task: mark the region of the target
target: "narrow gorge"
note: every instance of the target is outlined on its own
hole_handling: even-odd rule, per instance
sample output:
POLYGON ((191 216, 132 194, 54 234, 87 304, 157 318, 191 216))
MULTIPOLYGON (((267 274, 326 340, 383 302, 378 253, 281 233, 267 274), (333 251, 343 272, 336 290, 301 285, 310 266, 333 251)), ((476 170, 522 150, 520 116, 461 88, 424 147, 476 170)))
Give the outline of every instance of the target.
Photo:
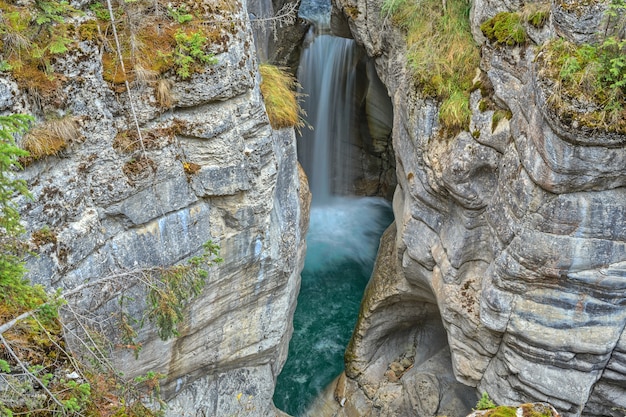
MULTIPOLYGON (((329 19, 311 35, 310 3, 222 1, 17 1, 0 4, 0 109, 2 116, 25 113, 35 118, 28 133, 16 136, 18 145, 30 152, 7 177, 24 180, 31 196, 13 195, 21 220, 26 279, 65 296, 60 319, 67 349, 89 350, 118 376, 145 389, 159 386, 158 397, 144 395, 143 404, 169 417, 292 416, 466 416, 485 392, 496 404, 549 403, 564 416, 623 416, 626 411, 626 10, 623 0, 549 1, 470 0, 332 0, 329 19), (297 73, 304 90, 305 127, 273 127, 258 65, 267 61, 297 73), (175 309, 173 327, 155 307, 153 293, 169 283, 153 278, 201 260, 207 242, 217 245, 222 261, 209 265, 202 286, 183 284, 194 295, 181 306, 166 300, 160 307, 175 309), (333 331, 308 346, 304 326, 333 331), (293 381, 310 381, 320 377, 304 395, 293 381), (335 61, 334 50, 342 50, 348 60, 335 61), (325 276, 325 264, 340 275, 325 276), (353 268, 362 275, 349 282, 353 268)), ((0 367, 0 413, 26 406, 17 382, 35 381, 28 395, 53 408, 40 370, 13 358, 10 347, 27 356, 27 346, 3 336, 0 367)), ((139 416, 120 400, 107 397, 97 411, 58 400, 66 415, 139 416)), ((4 296, 0 337, 14 327, 4 296)), ((84 382, 86 377, 60 368, 59 379, 84 382)), ((11 289, 5 276, 0 277, 4 294, 11 289)))

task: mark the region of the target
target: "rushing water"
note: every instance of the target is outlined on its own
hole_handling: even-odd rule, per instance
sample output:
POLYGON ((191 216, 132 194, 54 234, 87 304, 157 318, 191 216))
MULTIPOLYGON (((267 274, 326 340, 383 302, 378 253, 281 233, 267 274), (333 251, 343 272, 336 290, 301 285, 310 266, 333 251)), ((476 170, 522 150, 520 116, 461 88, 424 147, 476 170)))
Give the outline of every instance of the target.
POLYGON ((312 35, 307 48, 303 53, 298 76, 305 97, 303 105, 307 113, 307 120, 313 127, 312 131, 304 130, 298 141, 299 159, 308 175, 313 197, 310 226, 307 236, 307 252, 298 304, 294 317, 294 333, 290 343, 287 361, 278 379, 274 399, 276 406, 294 416, 301 416, 314 399, 343 369, 343 355, 356 321, 363 292, 371 274, 380 236, 392 220, 390 204, 382 198, 347 197, 353 181, 353 163, 354 111, 353 100, 357 55, 354 41, 327 35, 312 35))
POLYGON ((290 344, 287 362, 278 379, 274 400, 277 407, 294 416, 300 416, 312 401, 343 369, 343 355, 355 324, 363 291, 371 273, 380 235, 393 218, 387 201, 377 198, 357 198, 335 197, 326 205, 314 206, 311 211, 311 221, 307 241, 307 253, 298 304, 294 317, 294 333, 290 344))
POLYGON ((303 51, 298 76, 304 95, 304 100, 302 106, 313 129, 304 129, 298 140, 298 157, 309 178, 309 184, 313 192, 313 196, 315 204, 324 204, 332 194, 349 194, 354 179, 352 165, 353 155, 351 142, 355 135, 354 123, 355 115, 353 100, 356 78, 357 50, 354 40, 341 38, 325 34, 316 36, 312 30, 309 34, 309 47, 303 51))

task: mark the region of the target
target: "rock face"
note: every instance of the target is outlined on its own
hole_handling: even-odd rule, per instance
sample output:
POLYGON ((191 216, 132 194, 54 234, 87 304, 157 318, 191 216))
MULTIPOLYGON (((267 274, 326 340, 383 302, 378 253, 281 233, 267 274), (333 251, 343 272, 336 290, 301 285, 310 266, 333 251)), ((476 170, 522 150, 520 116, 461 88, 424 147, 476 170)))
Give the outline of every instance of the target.
MULTIPOLYGON (((446 376, 449 368, 456 380, 475 392, 487 392, 497 404, 516 404, 529 401, 548 401, 565 415, 622 415, 626 404, 624 291, 626 287, 626 137, 569 128, 545 109, 546 90, 538 80, 533 44, 511 48, 483 46, 481 69, 484 82, 493 86, 492 100, 512 112, 512 118, 492 126, 493 110, 480 111, 481 91, 472 92, 471 106, 473 113, 470 130, 451 138, 442 138, 438 127, 438 104, 416 91, 408 75, 404 35, 390 26, 378 0, 337 0, 334 7, 345 14, 354 37, 375 61, 377 72, 387 87, 394 106, 393 147, 395 151, 398 183, 394 199, 395 224, 386 236, 377 262, 378 266, 366 292, 355 334, 346 354, 346 381, 342 382, 345 415, 464 415, 479 397, 457 386, 456 405, 443 399, 451 386, 446 376), (428 362, 439 357, 438 371, 429 372, 428 362), (396 366, 407 358, 413 363, 411 368, 396 366)), ((543 30, 528 33, 537 43, 557 34, 574 41, 588 40, 600 23, 601 4, 593 2, 573 8, 562 2, 552 2, 552 17, 543 30)), ((478 26, 497 12, 520 10, 518 1, 472 1, 471 25, 477 42, 485 42, 478 26)))
MULTIPOLYGON (((34 198, 22 201, 22 217, 33 237, 42 230, 55 237, 35 246, 36 255, 28 259, 28 278, 49 287, 71 290, 82 284, 83 290, 73 295, 69 303, 103 328, 111 341, 113 362, 129 379, 150 371, 166 375, 162 383, 168 416, 275 415, 272 399, 275 379, 285 361, 302 266, 307 222, 308 189, 305 176, 299 177, 293 130, 271 130, 258 86, 259 77, 245 1, 234 14, 236 31, 226 40, 225 52, 216 55, 218 63, 171 87, 177 103, 167 112, 157 107, 153 87, 132 83, 132 92, 146 150, 128 151, 119 143, 134 131, 126 91, 115 93, 103 79, 101 51, 90 42, 80 42, 78 48, 55 61, 55 70, 67 77, 63 92, 67 98, 62 112, 77 120, 82 138, 61 154, 34 162, 22 173, 34 198), (207 239, 219 244, 224 262, 212 269, 203 293, 188 306, 179 337, 163 342, 150 322, 139 329, 136 340, 143 347, 136 360, 133 351, 123 348, 117 319, 122 301, 137 320, 141 320, 145 297, 137 283, 124 277, 131 270, 177 264, 198 253, 207 239)), ((2 80, 3 111, 36 113, 9 77, 2 80)))

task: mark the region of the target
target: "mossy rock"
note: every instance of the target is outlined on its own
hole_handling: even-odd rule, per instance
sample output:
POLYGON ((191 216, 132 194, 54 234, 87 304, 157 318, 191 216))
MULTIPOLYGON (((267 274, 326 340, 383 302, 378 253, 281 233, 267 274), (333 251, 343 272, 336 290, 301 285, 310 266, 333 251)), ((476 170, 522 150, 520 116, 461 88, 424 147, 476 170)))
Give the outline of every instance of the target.
POLYGON ((502 12, 481 24, 480 29, 490 42, 496 45, 516 46, 525 44, 527 39, 527 33, 522 23, 522 19, 520 15, 516 13, 502 12))
POLYGON ((539 85, 545 95, 546 104, 551 113, 557 117, 560 122, 575 129, 621 134, 626 135, 626 107, 624 99, 626 95, 626 67, 621 65, 625 61, 626 41, 617 41, 613 44, 592 45, 588 44, 577 45, 564 39, 558 39, 544 44, 536 58, 539 85))
POLYGON ((483 417, 516 417, 517 407, 507 406, 498 406, 492 409, 491 409, 484 414, 483 417))
POLYGON ((541 403, 528 403, 518 406, 498 406, 484 411, 479 415, 482 417, 516 417, 518 414, 518 410, 521 410, 522 417, 559 417, 559 414, 549 405, 541 403))

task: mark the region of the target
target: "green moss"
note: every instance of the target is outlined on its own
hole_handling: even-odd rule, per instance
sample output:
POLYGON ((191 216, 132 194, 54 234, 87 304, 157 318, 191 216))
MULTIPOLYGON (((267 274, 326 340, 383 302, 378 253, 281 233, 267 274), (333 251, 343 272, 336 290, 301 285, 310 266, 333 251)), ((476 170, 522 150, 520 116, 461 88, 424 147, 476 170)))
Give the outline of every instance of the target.
POLYGON ((481 99, 478 106, 480 112, 484 112, 488 110, 489 108, 489 103, 487 99, 481 99))
POLYGON ((516 417, 517 407, 507 406, 498 406, 491 409, 486 413, 485 413, 483 417, 516 417))
POLYGON ((527 34, 522 22, 521 16, 517 13, 501 12, 484 22, 480 27, 481 31, 487 38, 491 42, 496 45, 503 45, 510 46, 523 45, 527 39, 527 34))
POLYGON ((80 41, 94 41, 98 40, 99 34, 98 29, 98 25, 96 21, 91 20, 83 23, 78 27, 78 37, 80 41))
POLYGON ((535 403, 531 404, 523 404, 520 406, 522 410, 522 417, 553 417, 552 410, 550 406, 540 403, 535 403))

